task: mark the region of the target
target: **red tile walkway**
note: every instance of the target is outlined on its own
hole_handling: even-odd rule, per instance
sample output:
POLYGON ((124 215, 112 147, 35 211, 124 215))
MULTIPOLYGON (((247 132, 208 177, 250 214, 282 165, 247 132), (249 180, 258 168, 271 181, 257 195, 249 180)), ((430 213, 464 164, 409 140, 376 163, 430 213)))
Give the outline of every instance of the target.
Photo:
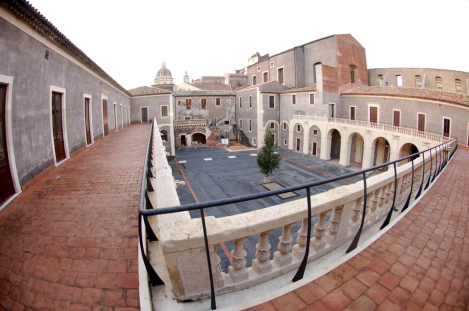
POLYGON ((151 125, 132 125, 96 143, 42 176, 0 212, 0 310, 139 310, 137 251, 137 213, 144 154, 151 125))
POLYGON ((469 148, 461 147, 441 176, 431 189, 413 209, 390 230, 367 248, 357 255, 327 274, 296 290, 268 302, 249 309, 250 310, 422 310, 469 310, 469 277, 468 273, 469 261, 469 148))

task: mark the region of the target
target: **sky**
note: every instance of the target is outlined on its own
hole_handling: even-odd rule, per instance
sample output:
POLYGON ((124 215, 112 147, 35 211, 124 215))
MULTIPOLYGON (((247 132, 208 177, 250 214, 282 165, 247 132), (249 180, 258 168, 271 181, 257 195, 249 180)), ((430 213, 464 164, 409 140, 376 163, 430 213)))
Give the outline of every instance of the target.
POLYGON ((175 85, 182 82, 186 70, 191 79, 214 75, 219 76, 247 66, 249 57, 256 52, 272 55, 305 43, 334 34, 351 34, 365 47, 368 68, 390 68, 397 67, 450 69, 469 72, 467 32, 467 17, 469 13, 469 0, 416 0, 368 1, 356 0, 336 1, 332 0, 286 1, 184 1, 136 0, 132 1, 112 0, 28 0, 40 12, 70 40, 122 86, 127 89, 153 84, 154 78, 164 60, 172 74, 175 85))

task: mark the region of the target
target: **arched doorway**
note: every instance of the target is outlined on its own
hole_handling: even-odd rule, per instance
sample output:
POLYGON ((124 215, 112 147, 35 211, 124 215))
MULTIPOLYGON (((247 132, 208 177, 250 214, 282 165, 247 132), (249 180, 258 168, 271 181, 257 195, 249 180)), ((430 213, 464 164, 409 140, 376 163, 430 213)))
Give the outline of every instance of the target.
POLYGON ((362 167, 364 151, 364 140, 362 136, 358 133, 353 133, 352 136, 351 146, 350 159, 350 164, 356 168, 361 169, 362 167))
MULTIPOLYGON (((419 151, 419 150, 414 144, 410 143, 405 143, 401 148, 399 152, 400 158, 403 158, 409 155, 420 152, 419 151)), ((399 165, 402 165, 412 160, 410 159, 414 159, 414 160, 420 156, 421 155, 416 155, 413 157, 399 162, 399 165)))
POLYGON ((167 132, 166 130, 162 130, 161 133, 161 137, 163 141, 167 141, 168 140, 167 136, 167 132))
POLYGON ((340 159, 341 139, 341 135, 339 131, 335 129, 334 129, 331 134, 331 147, 330 158, 333 159, 340 159))
POLYGON ((200 133, 194 133, 196 134, 192 134, 192 145, 205 145, 206 143, 206 136, 204 134, 200 133))
MULTIPOLYGON (((379 137, 377 138, 376 138, 373 144, 374 151, 374 155, 373 166, 379 165, 384 163, 389 162, 390 154, 391 151, 389 142, 383 137, 379 137)), ((385 171, 389 168, 387 166, 382 168, 380 169, 385 171)))

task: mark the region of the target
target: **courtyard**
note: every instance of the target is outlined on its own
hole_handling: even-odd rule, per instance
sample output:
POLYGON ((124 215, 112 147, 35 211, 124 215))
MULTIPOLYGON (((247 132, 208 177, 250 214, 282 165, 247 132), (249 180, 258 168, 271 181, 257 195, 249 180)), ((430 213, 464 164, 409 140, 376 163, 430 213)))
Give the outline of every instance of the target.
MULTIPOLYGON (((251 194, 268 191, 263 182, 263 176, 258 167, 256 161, 258 150, 249 150, 232 152, 221 148, 184 148, 176 150, 176 158, 169 158, 169 164, 173 166, 179 163, 178 167, 182 167, 183 176, 179 170, 174 170, 176 180, 186 181, 186 187, 178 187, 177 191, 181 205, 236 197, 251 194)), ((284 187, 288 187, 325 179, 353 172, 351 170, 325 160, 280 148, 275 149, 282 157, 280 168, 274 171, 270 181, 284 187)), ((206 215, 219 218, 252 211, 306 197, 306 191, 302 190, 291 194, 288 198, 273 196, 262 199, 206 209, 205 210, 206 215)), ((311 188, 312 195, 362 180, 361 176, 355 176, 346 179, 311 188)), ((255 258, 256 246, 259 240, 258 234, 245 239, 244 248, 247 253, 247 266, 251 266, 251 261, 255 258)), ((222 269, 227 272, 230 257, 229 253, 233 248, 233 241, 226 243, 217 249, 218 255, 220 256, 222 269)), ((280 227, 269 233, 269 240, 272 247, 271 252, 277 251, 277 242, 282 233, 282 228, 280 227)), ((296 240, 297 232, 301 226, 301 221, 293 225, 291 231, 293 239, 296 240)), ((200 217, 200 211, 190 211, 192 218, 200 217)), ((312 233, 318 216, 313 218, 312 233)), ((330 216, 330 211, 325 219, 328 223, 330 216)))

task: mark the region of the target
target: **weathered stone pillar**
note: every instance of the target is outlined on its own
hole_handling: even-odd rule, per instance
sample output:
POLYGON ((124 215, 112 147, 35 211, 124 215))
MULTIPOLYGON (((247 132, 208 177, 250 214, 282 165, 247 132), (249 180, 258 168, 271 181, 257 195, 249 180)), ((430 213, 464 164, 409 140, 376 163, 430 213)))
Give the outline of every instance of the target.
POLYGON ((283 231, 282 235, 279 240, 278 251, 274 253, 274 264, 278 267, 282 267, 291 263, 293 257, 291 253, 292 247, 292 242, 293 238, 291 236, 291 230, 292 224, 288 224, 283 227, 283 231))
POLYGON ((244 237, 240 239, 234 240, 234 248, 231 254, 232 259, 231 260, 231 265, 229 268, 229 273, 232 279, 235 283, 243 281, 248 279, 248 271, 245 266, 246 264, 246 252, 243 247, 244 237))
POLYGON ((258 274, 263 274, 271 271, 272 265, 270 259, 271 251, 270 253, 271 246, 268 241, 269 231, 260 233, 259 243, 255 245, 257 250, 256 253, 256 259, 253 260, 252 265, 253 270, 258 274))

